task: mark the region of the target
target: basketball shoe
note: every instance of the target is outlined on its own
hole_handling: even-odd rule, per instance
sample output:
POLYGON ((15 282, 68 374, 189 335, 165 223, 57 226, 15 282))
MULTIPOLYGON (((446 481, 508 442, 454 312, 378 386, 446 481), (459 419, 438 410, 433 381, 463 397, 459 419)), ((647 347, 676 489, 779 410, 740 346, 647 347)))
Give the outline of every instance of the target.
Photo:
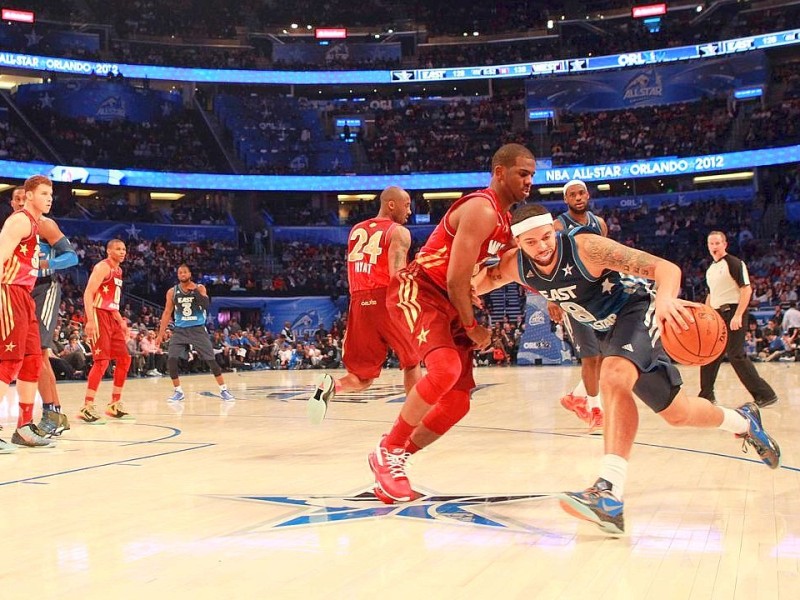
POLYGON ((130 421, 135 420, 133 416, 123 410, 123 406, 121 401, 113 402, 108 405, 106 409, 105 414, 119 421, 130 421))
POLYGON ((0 439, 0 454, 9 454, 15 452, 17 448, 15 445, 9 443, 4 440, 0 439))
POLYGON ((81 408, 77 416, 80 419, 87 423, 94 424, 105 424, 105 421, 98 411, 94 403, 88 403, 81 408))
POLYGON ((53 410, 43 410, 41 422, 37 426, 39 430, 50 436, 59 436, 65 431, 71 429, 66 415, 53 410))
POLYGON ((173 393, 167 400, 169 402, 181 402, 185 399, 185 395, 184 392, 175 390, 173 393))
POLYGON ((764 431, 761 420, 759 408, 755 403, 751 402, 743 405, 736 409, 737 412, 749 421, 749 431, 742 434, 736 434, 736 437, 743 440, 742 450, 746 453, 748 444, 754 448, 763 462, 772 469, 777 469, 780 465, 780 448, 777 442, 764 431))
POLYGON ((11 439, 12 443, 20 446, 33 447, 49 447, 54 446, 54 442, 46 438, 44 432, 38 429, 34 423, 29 423, 16 429, 11 439))
POLYGON ((414 494, 405 471, 405 466, 410 454, 402 447, 388 447, 384 445, 386 436, 383 436, 375 451, 369 454, 368 463, 375 477, 376 485, 381 491, 375 494, 382 502, 387 503, 385 497, 396 502, 408 502, 413 498, 414 494))
POLYGON ((572 516, 594 523, 603 531, 610 534, 624 534, 623 502, 617 499, 611 492, 611 484, 600 477, 593 486, 581 492, 564 492, 558 496, 562 509, 572 516))
POLYGON ((589 433, 602 432, 604 425, 604 416, 602 410, 598 407, 592 407, 590 413, 588 422, 589 428, 589 433))
POLYGON ((575 413, 578 418, 587 423, 590 423, 591 416, 587 404, 587 400, 585 396, 579 396, 573 395, 571 392, 561 398, 560 401, 561 405, 567 410, 575 413))
POLYGON ((235 401, 235 397, 234 396, 228 389, 220 391, 221 400, 231 402, 235 401))
POLYGON ((307 415, 311 423, 318 426, 324 420, 328 407, 329 403, 335 395, 335 383, 333 377, 326 373, 323 374, 320 382, 309 399, 307 405, 307 415))

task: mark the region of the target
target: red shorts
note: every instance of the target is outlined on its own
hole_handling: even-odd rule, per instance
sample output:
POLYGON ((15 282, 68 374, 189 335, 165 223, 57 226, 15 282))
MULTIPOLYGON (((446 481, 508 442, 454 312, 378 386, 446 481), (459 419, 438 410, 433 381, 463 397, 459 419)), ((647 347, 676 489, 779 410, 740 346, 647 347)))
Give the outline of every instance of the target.
POLYGON ((41 347, 39 329, 35 306, 31 293, 22 286, 3 284, 0 288, 0 360, 8 360, 21 361, 27 355, 41 355, 41 347))
POLYGON ((403 269, 389 284, 387 295, 387 304, 394 327, 402 329, 404 336, 410 337, 417 346, 419 354, 423 359, 431 351, 442 347, 451 348, 458 352, 461 365, 461 375, 452 389, 470 391, 475 387, 472 371, 474 346, 463 327, 459 315, 447 296, 427 275, 423 269, 412 263, 407 269, 403 269))
POLYGON ((113 359, 119 356, 128 355, 125 335, 122 327, 120 323, 115 317, 113 311, 95 309, 95 321, 98 337, 96 342, 92 344, 90 343, 95 359, 113 359))
POLYGON ((420 360, 416 346, 400 331, 392 327, 386 304, 386 287, 356 292, 351 295, 346 332, 343 345, 343 361, 348 372, 352 373, 361 379, 375 379, 379 374, 386 359, 388 347, 392 348, 399 358, 401 368, 405 369, 419 364, 420 360))

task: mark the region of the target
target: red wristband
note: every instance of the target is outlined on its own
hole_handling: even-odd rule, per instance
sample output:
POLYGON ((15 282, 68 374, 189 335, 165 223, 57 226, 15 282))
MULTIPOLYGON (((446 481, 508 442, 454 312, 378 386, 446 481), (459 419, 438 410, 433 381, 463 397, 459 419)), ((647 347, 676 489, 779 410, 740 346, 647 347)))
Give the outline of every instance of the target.
POLYGON ((465 325, 463 326, 466 331, 469 331, 477 327, 478 324, 476 319, 474 317, 473 320, 471 324, 469 325, 465 325))

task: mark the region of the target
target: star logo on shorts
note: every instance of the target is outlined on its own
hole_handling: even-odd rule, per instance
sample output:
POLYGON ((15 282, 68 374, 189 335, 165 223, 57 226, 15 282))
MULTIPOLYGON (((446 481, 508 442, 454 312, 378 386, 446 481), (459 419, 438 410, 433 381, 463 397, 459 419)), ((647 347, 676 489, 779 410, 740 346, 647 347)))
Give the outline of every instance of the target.
POLYGON ((5 351, 7 352, 11 352, 18 346, 12 342, 10 343, 5 345, 5 351))
POLYGON ((421 347, 422 343, 427 343, 427 335, 429 334, 430 330, 425 330, 427 329, 422 328, 418 336, 417 337, 418 342, 421 347))
POLYGON ((572 274, 572 265, 567 264, 562 270, 564 272, 564 276, 571 276, 572 274))
POLYGON ((93 353, 96 355, 99 355, 101 353, 101 349, 100 348, 96 348, 98 349, 95 349, 93 353))

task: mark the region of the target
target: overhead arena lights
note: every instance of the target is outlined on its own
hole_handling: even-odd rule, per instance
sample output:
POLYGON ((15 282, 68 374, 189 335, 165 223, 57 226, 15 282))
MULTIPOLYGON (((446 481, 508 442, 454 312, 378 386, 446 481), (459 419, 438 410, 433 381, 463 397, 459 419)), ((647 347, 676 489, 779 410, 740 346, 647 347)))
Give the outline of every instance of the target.
POLYGON ((446 192, 424 192, 422 197, 426 200, 438 200, 457 199, 462 197, 464 193, 455 191, 448 191, 446 192))
POLYGON ((150 198, 153 200, 162 200, 173 201, 181 199, 184 195, 183 193, 161 192, 150 192, 150 198))
POLYGON ((752 179, 754 176, 754 171, 744 171, 742 172, 737 172, 725 174, 698 176, 693 177, 693 182, 696 183, 719 182, 726 181, 739 181, 752 179))
POLYGON ((341 202, 371 201, 375 199, 377 195, 373 193, 361 193, 357 194, 338 194, 337 199, 341 202))

